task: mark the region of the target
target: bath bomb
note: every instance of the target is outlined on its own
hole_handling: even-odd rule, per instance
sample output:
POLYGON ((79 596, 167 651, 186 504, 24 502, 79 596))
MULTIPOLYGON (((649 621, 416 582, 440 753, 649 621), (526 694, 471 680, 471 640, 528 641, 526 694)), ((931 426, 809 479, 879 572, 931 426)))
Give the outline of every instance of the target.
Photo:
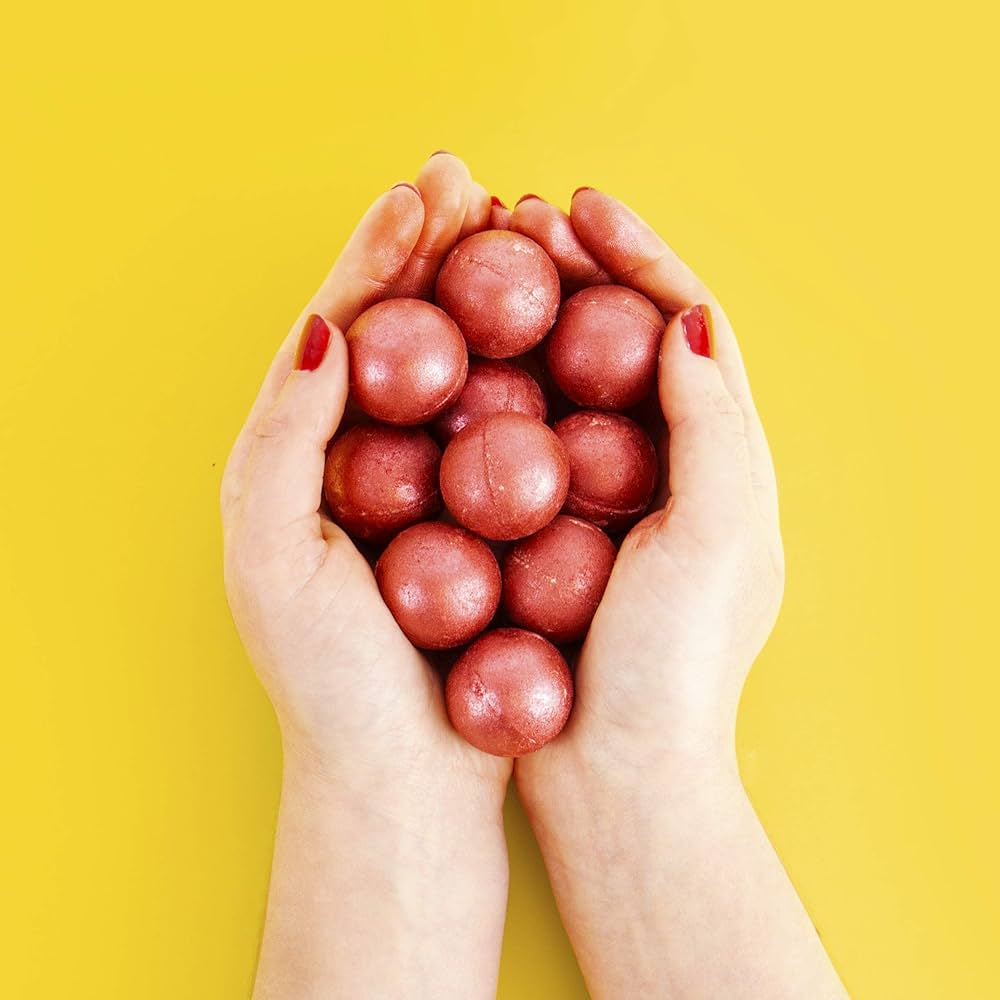
POLYGON ((464 529, 439 522, 425 522, 409 527, 394 538, 377 561, 375 575, 383 599, 403 631, 414 645, 429 650, 447 649, 470 641, 488 626, 500 602, 501 574, 495 557, 486 544, 464 529))
POLYGON ((635 405, 653 392, 656 385, 658 356, 665 325, 659 310, 641 294, 621 286, 601 285, 578 292, 564 303, 546 345, 547 364, 553 379, 563 393, 580 406, 608 410, 622 410, 635 405))
POLYGON ((519 629, 503 628, 488 632, 473 643, 450 670, 446 685, 446 707, 453 727, 471 744, 484 752, 500 757, 519 757, 539 749, 559 734, 568 719, 573 699, 573 683, 566 661, 552 644, 537 634, 519 629))
POLYGON ((538 420, 521 413, 503 412, 476 421, 454 436, 448 444, 441 462, 440 479, 441 492, 447 508, 461 525, 490 540, 505 541, 533 535, 553 519, 565 502, 570 481, 570 467, 566 452, 553 430, 538 420))
POLYGON ((351 396, 362 409, 377 420, 396 425, 415 425, 428 421, 458 398, 466 379, 468 354, 461 332, 453 320, 440 309, 428 302, 411 298, 396 298, 378 303, 361 314, 348 330, 346 337, 349 354, 351 396))
POLYGON ((571 471, 570 485, 564 512, 586 519, 611 532, 622 530, 640 517, 650 503, 657 482, 657 456, 652 441, 638 424, 620 414, 581 410, 564 417, 553 429, 567 450, 571 471))
POLYGON ((446 259, 437 279, 435 300, 459 326, 472 353, 491 358, 508 358, 527 352, 544 338, 555 321, 560 301, 560 283, 555 265, 542 248, 528 237, 509 231, 490 230, 472 235, 456 245, 446 259))
POLYGON ((547 405, 539 384, 526 372, 504 361, 497 360, 473 359, 470 363, 466 382, 457 400, 434 420, 434 428, 440 439, 446 442, 468 425, 483 417, 502 412, 521 412, 544 422, 547 416, 547 405))
POLYGON ((606 587, 616 556, 615 546, 603 531, 590 522, 561 514, 538 533, 515 544, 505 554, 503 562, 503 604, 510 620, 514 624, 539 633, 554 643, 573 643, 585 635, 606 587))
POLYGON ((327 453, 324 475, 324 497, 334 520, 354 537, 368 541, 383 541, 412 524, 433 517, 441 508, 438 478, 441 450, 427 432, 412 428, 400 428, 377 424, 364 424, 353 428, 334 440, 327 453))

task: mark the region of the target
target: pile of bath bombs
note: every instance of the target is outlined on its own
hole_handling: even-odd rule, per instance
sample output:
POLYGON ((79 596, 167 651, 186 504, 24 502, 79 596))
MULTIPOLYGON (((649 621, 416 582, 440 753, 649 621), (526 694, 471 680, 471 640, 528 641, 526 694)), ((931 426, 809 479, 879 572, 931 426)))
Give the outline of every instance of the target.
POLYGON ((517 757, 538 749, 561 732, 572 708, 573 684, 565 653, 584 638, 609 580, 619 538, 648 511, 658 479, 657 452, 641 414, 656 413, 656 372, 664 319, 652 302, 626 287, 601 283, 563 298, 557 267, 539 244, 512 231, 490 230, 466 238, 451 251, 438 275, 434 303, 410 298, 388 299, 366 310, 347 331, 351 404, 358 419, 347 421, 328 449, 323 494, 332 519, 377 558, 374 574, 383 599, 411 643, 425 651, 456 650, 446 683, 446 706, 452 724, 471 744, 492 755, 517 757))

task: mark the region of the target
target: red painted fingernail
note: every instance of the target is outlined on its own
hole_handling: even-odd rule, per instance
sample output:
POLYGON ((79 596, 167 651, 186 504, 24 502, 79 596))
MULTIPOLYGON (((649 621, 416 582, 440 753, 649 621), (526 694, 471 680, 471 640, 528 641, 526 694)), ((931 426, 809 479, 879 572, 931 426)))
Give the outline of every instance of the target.
POLYGON ((576 189, 573 193, 572 198, 574 198, 579 194, 583 192, 588 191, 595 190, 591 187, 587 186, 583 186, 576 189))
POLYGON ((491 202, 493 206, 502 208, 506 208, 505 204, 495 195, 491 197, 491 202))
POLYGON ((435 151, 435 152, 431 154, 432 157, 438 155, 444 154, 447 155, 451 155, 449 150, 444 149, 440 149, 435 151))
POLYGON ((400 182, 392 186, 393 190, 400 188, 407 188, 411 190, 419 195, 420 193, 418 188, 414 184, 407 182, 400 182))
POLYGON ((541 200, 536 194, 528 193, 523 195, 516 203, 518 205, 525 201, 534 199, 535 200, 541 200))
POLYGON ((299 370, 311 371, 317 369, 325 356, 330 340, 330 327, 321 316, 313 314, 309 317, 304 325, 297 352, 295 368, 299 370))
POLYGON ((690 350, 700 356, 710 358, 714 357, 714 343, 712 321, 710 310, 704 305, 696 305, 686 310, 682 315, 682 325, 686 341, 690 350))

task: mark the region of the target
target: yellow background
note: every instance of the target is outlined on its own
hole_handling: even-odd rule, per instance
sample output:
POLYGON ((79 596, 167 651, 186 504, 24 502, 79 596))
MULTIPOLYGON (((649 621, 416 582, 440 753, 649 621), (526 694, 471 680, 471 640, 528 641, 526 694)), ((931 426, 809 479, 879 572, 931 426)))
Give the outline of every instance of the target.
MULTIPOLYGON (((2 251, 0 390, 0 637, 3 715, 0 755, 0 994, 21 998, 239 998, 248 994, 263 908, 280 770, 275 726, 228 619, 221 583, 217 490, 224 458, 270 355, 370 199, 442 146, 463 154, 480 180, 511 204, 526 189, 562 202, 582 183, 615 191, 653 221, 725 301, 742 341, 779 470, 790 580, 782 619, 746 690, 739 734, 744 775, 766 824, 854 997, 875 1000, 998 997, 999 890, 997 421, 995 23, 964 0, 931 15, 908 3, 685 2, 336 5, 78 4, 62 0, 8 10, 0 42, 2 251)), ((507 1000, 585 997, 524 818, 513 800, 508 809, 513 884, 499 995, 507 1000)))

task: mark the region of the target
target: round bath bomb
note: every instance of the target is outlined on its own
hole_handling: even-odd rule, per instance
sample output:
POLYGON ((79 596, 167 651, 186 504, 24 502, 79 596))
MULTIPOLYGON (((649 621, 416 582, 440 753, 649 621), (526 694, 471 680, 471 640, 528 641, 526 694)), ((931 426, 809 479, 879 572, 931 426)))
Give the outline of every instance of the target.
POLYGON ((542 248, 529 238, 513 232, 491 230, 472 235, 456 245, 446 259, 437 279, 436 301, 460 327, 471 352, 490 358, 506 358, 525 353, 541 341, 553 325, 560 304, 560 283, 555 265, 542 248))
POLYGON ((434 428, 445 442, 470 424, 481 418, 500 412, 521 412, 544 422, 547 416, 547 405, 539 384, 526 372, 504 361, 475 359, 470 362, 466 382, 457 400, 434 420, 434 428))
POLYGON ((441 508, 438 480, 441 451, 430 435, 421 430, 366 423, 353 428, 333 442, 327 453, 324 477, 324 496, 334 520, 351 535, 369 541, 382 541, 412 524, 433 517, 441 508))
POLYGON ((426 422, 451 404, 459 395, 465 382, 468 365, 467 349, 459 327, 442 310, 424 300, 399 298, 379 302, 360 315, 346 333, 350 364, 350 386, 352 397, 365 412, 378 420, 395 425, 414 425, 426 422))
POLYGON ((554 646, 539 635, 519 629, 503 628, 486 633, 471 645, 451 669, 446 684, 446 706, 452 725, 470 744, 487 753, 503 757, 519 757, 539 749, 559 734, 568 719, 573 699, 573 683, 566 661, 554 646))
POLYGON ((468 642, 487 627, 496 611, 500 599, 501 575, 496 559, 486 543, 463 529, 439 522, 427 522, 411 526, 394 538, 377 561, 375 575, 383 599, 403 631, 414 645, 424 649, 446 649, 468 642))
POLYGON ((570 465, 564 448, 553 431, 540 421, 521 413, 504 412, 483 418, 460 431, 448 444, 441 462, 440 481, 442 495, 447 508, 461 525, 490 540, 505 541, 527 536, 541 529, 557 514, 565 501, 569 487, 570 465))
POLYGON ((514 624, 539 633, 554 643, 573 643, 585 635, 605 589, 615 561, 616 548, 606 534, 592 523, 561 514, 538 533, 518 542, 509 549, 503 560, 503 603, 509 617, 514 624))
POLYGON ((581 406, 609 410, 625 409, 638 403, 655 390, 659 349, 665 326, 662 315, 650 301, 640 294, 622 286, 602 285, 580 291, 564 302, 546 346, 547 365, 554 380, 565 395, 581 406))
POLYGON ((564 512, 583 518, 612 532, 626 527, 644 513, 653 495, 657 477, 657 457, 653 443, 637 423, 619 414, 583 410, 569 415, 558 422, 553 428, 569 455, 571 471, 570 486, 564 512))

